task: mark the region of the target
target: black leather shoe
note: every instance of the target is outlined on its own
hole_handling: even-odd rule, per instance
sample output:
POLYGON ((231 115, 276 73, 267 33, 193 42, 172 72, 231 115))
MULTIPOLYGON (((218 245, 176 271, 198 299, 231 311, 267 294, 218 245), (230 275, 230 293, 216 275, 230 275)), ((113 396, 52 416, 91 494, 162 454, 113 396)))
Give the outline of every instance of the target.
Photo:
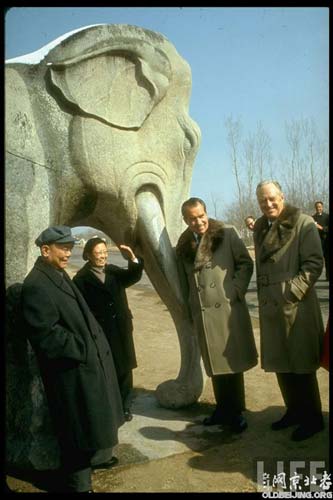
POLYGON ((75 491, 71 491, 71 493, 78 493, 82 494, 91 493, 96 493, 92 490, 88 490, 86 491, 79 491, 81 492, 75 491))
POLYGON ((323 430, 324 428, 324 423, 322 419, 320 419, 316 422, 306 424, 302 424, 297 427, 293 432, 290 438, 294 441, 302 441, 307 439, 311 437, 315 434, 323 430))
POLYGON ((204 418, 202 424, 206 426, 219 425, 225 423, 225 418, 224 418, 220 409, 221 408, 216 408, 212 414, 211 416, 204 418))
POLYGON ((244 417, 240 414, 232 418, 232 419, 230 422, 230 430, 235 433, 241 433, 247 429, 248 425, 244 417))
POLYGON ((92 465, 92 469, 94 470, 101 469, 110 469, 112 468, 119 463, 118 457, 112 456, 111 459, 106 462, 100 464, 92 465))
POLYGON ((299 423, 299 419, 294 415, 287 411, 283 417, 279 420, 272 423, 270 428, 274 431, 276 431, 284 429, 297 424, 299 423))
POLYGON ((127 422, 132 420, 133 418, 133 416, 130 410, 129 409, 125 409, 127 410, 124 410, 124 417, 126 422, 127 420, 127 422))

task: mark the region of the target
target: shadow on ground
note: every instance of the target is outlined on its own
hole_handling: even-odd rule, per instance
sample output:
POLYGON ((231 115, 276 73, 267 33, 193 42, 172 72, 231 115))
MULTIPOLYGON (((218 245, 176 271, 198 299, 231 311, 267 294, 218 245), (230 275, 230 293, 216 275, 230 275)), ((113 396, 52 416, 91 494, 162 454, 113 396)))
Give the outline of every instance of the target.
MULTIPOLYGON (((323 469, 328 470, 328 412, 323 413, 326 426, 324 431, 301 443, 295 443, 290 440, 291 428, 276 432, 271 431, 270 424, 281 416, 284 410, 282 406, 271 406, 261 411, 247 411, 243 413, 249 424, 248 430, 240 434, 232 434, 228 428, 220 426, 202 426, 202 419, 213 411, 215 405, 198 402, 184 409, 173 410, 160 407, 152 391, 140 389, 134 391, 133 406, 134 419, 122 427, 120 443, 116 449, 120 465, 111 470, 99 470, 94 476, 94 481, 97 491, 113 491, 116 483, 122 485, 122 476, 131 476, 130 468, 146 465, 153 460, 161 466, 163 460, 174 461, 178 479, 172 481, 169 491, 181 491, 176 483, 182 479, 181 466, 193 474, 197 471, 217 475, 225 474, 229 481, 233 476, 242 478, 249 491, 254 490, 257 480, 259 461, 265 471, 273 475, 276 471, 278 461, 282 462, 288 476, 291 462, 304 462, 301 473, 305 474, 309 469, 310 463, 315 461, 322 464, 323 469)), ((10 477, 29 484, 38 489, 29 491, 37 491, 56 492, 59 488, 59 479, 57 471, 20 470, 9 467, 7 473, 10 477)), ((155 479, 149 478, 150 474, 143 481, 153 484, 155 479)), ((16 493, 25 490, 16 485, 16 493)), ((141 470, 141 477, 145 477, 144 471, 141 470)))
MULTIPOLYGON (((138 367, 134 372, 133 420, 123 425, 119 431, 119 443, 114 451, 119 459, 119 465, 111 470, 100 470, 92 476, 95 491, 116 493, 157 492, 257 492, 257 472, 259 465, 268 473, 275 474, 278 462, 288 472, 291 462, 299 461, 303 467, 299 468, 304 476, 307 472, 311 462, 319 464, 324 470, 329 471, 329 435, 328 420, 329 398, 329 373, 322 368, 317 371, 326 429, 307 440, 297 444, 289 439, 293 428, 272 432, 269 425, 282 416, 284 409, 275 374, 263 372, 259 364, 244 374, 247 410, 244 414, 250 427, 239 436, 217 426, 205 427, 201 424, 203 418, 211 414, 214 408, 214 398, 210 379, 206 382, 200 401, 186 408, 174 410, 162 408, 155 397, 155 389, 161 382, 178 377, 180 362, 180 352, 178 339, 171 317, 155 291, 134 286, 128 289, 127 293, 134 318, 134 333, 138 367)), ((23 471, 7 467, 7 484, 12 492, 54 492, 59 484, 59 479, 56 471, 23 471)), ((255 294, 250 292, 248 300, 258 353, 260 352, 259 323, 255 314, 257 305, 255 294)), ((328 313, 328 286, 320 283, 318 293, 325 323, 328 313)))

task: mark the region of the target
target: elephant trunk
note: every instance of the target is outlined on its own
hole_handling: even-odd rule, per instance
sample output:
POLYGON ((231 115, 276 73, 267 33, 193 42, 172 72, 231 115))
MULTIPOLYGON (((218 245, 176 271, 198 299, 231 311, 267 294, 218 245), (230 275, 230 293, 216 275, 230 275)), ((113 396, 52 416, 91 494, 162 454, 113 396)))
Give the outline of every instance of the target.
POLYGON ((180 344, 181 364, 177 379, 164 382, 157 387, 156 394, 160 404, 165 407, 177 408, 189 405, 195 402, 201 394, 203 387, 203 375, 200 363, 200 353, 196 338, 194 334, 193 325, 188 314, 187 307, 180 281, 174 249, 172 248, 161 207, 157 196, 152 190, 146 189, 137 193, 136 202, 138 214, 137 227, 137 233, 145 262, 145 269, 151 281, 162 300, 167 306, 175 324, 180 344))

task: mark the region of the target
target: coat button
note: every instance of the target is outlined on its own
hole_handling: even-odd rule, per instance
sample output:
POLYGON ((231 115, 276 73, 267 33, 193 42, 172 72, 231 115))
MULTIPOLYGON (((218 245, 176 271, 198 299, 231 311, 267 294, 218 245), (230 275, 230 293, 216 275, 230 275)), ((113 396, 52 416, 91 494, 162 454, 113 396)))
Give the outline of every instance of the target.
POLYGON ((213 281, 210 285, 211 288, 215 288, 216 287, 216 283, 214 282, 213 281))
POLYGON ((220 303, 216 303, 215 306, 215 308, 218 308, 222 305, 220 303))
POLYGON ((115 314, 111 316, 113 317, 111 318, 116 318, 116 314, 115 314))
POLYGON ((200 294, 201 290, 201 287, 199 286, 198 285, 197 290, 200 294))
POLYGON ((201 312, 202 310, 204 313, 205 309, 206 308, 201 308, 201 312))

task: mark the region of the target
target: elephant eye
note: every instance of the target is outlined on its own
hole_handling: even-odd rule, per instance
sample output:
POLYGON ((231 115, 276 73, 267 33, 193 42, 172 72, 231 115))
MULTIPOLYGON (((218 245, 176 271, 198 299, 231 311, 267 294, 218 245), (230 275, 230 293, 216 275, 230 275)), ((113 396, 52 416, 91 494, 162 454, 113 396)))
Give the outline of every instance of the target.
POLYGON ((193 146, 193 144, 192 144, 189 136, 187 135, 185 135, 183 146, 185 153, 189 152, 193 146))
POLYGON ((196 143, 196 139, 194 135, 190 130, 188 127, 184 132, 185 132, 184 142, 183 143, 183 147, 185 154, 187 154, 192 150, 196 143))
POLYGON ((183 114, 178 117, 178 122, 181 129, 184 135, 183 144, 182 143, 183 151, 184 155, 186 156, 190 154, 193 154, 196 150, 198 146, 200 138, 200 130, 192 120, 191 120, 187 115, 183 114))

